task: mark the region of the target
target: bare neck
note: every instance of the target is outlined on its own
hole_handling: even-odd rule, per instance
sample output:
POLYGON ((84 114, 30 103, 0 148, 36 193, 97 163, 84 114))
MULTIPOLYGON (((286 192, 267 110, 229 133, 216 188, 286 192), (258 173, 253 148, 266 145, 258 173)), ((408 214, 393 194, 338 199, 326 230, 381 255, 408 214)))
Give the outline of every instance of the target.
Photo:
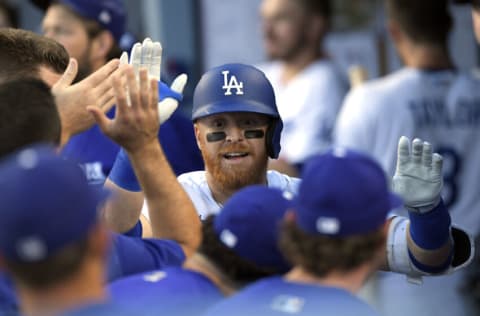
POLYGON ((214 283, 225 296, 229 296, 236 292, 237 286, 226 276, 219 270, 215 264, 214 264, 203 255, 199 253, 196 253, 185 262, 183 267, 190 270, 200 273, 214 283))
POLYGON ((84 270, 65 280, 48 288, 37 289, 33 289, 26 287, 21 284, 17 285, 17 291, 23 315, 30 316, 45 316, 56 315, 64 311, 77 308, 82 305, 100 303, 107 300, 107 296, 104 289, 103 278, 103 269, 97 269, 88 271, 84 270))
POLYGON ((446 47, 435 45, 417 44, 411 43, 407 43, 401 48, 399 48, 399 52, 406 66, 419 69, 446 69, 454 67, 453 63, 446 47))
POLYGON ((290 272, 285 275, 285 280, 292 282, 333 287, 344 289, 354 294, 358 292, 370 274, 370 269, 368 265, 362 265, 356 269, 348 272, 333 272, 324 277, 317 277, 300 267, 293 268, 290 272))

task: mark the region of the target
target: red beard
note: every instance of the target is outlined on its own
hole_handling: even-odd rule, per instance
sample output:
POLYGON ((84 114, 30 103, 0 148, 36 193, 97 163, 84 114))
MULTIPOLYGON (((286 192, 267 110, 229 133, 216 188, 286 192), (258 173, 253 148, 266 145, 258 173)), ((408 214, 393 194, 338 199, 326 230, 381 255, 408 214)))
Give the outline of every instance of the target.
POLYGON ((237 144, 235 145, 226 145, 216 156, 212 156, 207 153, 202 151, 202 155, 205 163, 206 169, 210 174, 217 184, 226 190, 231 191, 235 191, 247 186, 257 184, 263 184, 267 168, 268 158, 260 159, 253 153, 248 150, 248 147, 237 144), (224 159, 224 154, 229 152, 249 152, 249 156, 253 157, 254 163, 251 165, 228 165, 223 163, 224 159))

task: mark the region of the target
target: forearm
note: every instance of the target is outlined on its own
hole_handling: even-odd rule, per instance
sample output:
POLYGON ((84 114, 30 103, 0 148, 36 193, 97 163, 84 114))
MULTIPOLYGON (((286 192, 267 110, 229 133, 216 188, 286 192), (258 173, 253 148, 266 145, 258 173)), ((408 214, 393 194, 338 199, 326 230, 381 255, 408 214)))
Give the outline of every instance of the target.
POLYGON ((109 200, 105 207, 104 214, 104 218, 109 228, 114 232, 123 233, 129 230, 138 222, 144 198, 143 192, 139 191, 137 192, 125 190, 108 179, 106 180, 105 187, 112 191, 114 198, 109 200))
POLYGON ((138 180, 146 198, 152 231, 155 238, 171 239, 177 241, 183 248, 187 256, 195 251, 200 242, 200 221, 193 205, 188 196, 178 182, 168 163, 161 147, 158 142, 153 142, 139 150, 128 154, 138 180))
MULTIPOLYGON (((450 222, 446 223, 438 222, 436 217, 438 214, 432 212, 433 217, 426 218, 427 221, 420 226, 417 220, 410 221, 408 218, 398 216, 389 220, 389 227, 386 248, 385 264, 382 269, 405 274, 411 276, 418 276, 442 273, 447 273, 451 269, 454 241, 452 241, 450 229, 450 222), (418 231, 425 233, 424 239, 418 239, 418 231), (412 238, 412 228, 415 233, 412 238), (434 234, 430 234, 433 230, 434 234)), ((444 207, 440 205, 437 207, 444 207)))
POLYGON ((409 211, 410 222, 407 231, 407 244, 410 258, 417 269, 430 273, 438 273, 444 271, 449 267, 452 260, 453 250, 453 243, 451 235, 451 220, 447 209, 441 200, 438 205, 430 211, 423 213, 419 213, 416 211, 409 211))

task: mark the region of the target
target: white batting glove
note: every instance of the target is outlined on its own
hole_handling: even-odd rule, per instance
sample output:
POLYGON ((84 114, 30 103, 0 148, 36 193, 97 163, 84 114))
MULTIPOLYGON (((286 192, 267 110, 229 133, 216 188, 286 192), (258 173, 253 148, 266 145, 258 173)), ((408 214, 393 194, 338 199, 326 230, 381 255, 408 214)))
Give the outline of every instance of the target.
POLYGON ((412 143, 412 151, 410 154, 410 142, 407 137, 403 136, 399 139, 398 148, 398 156, 395 174, 393 178, 393 191, 398 194, 403 198, 405 206, 410 210, 422 213, 427 212, 437 206, 441 198, 440 193, 443 186, 442 173, 442 165, 443 161, 442 156, 436 153, 432 153, 432 146, 428 142, 424 142, 419 139, 414 139, 412 143))
MULTIPOLYGON (((146 68, 150 78, 154 78, 158 81, 160 81, 162 55, 162 47, 160 42, 152 42, 151 38, 147 38, 141 43, 136 43, 132 48, 130 55, 130 63, 129 61, 127 52, 123 52, 120 58, 120 64, 129 64, 133 66, 137 75, 138 80, 138 72, 140 68, 146 68)), ((164 123, 173 113, 178 106, 179 101, 172 97, 167 97, 158 103, 158 111, 160 120, 160 124, 164 123)), ((181 95, 186 84, 188 78, 186 74, 181 74, 175 78, 170 88, 173 91, 181 95)))

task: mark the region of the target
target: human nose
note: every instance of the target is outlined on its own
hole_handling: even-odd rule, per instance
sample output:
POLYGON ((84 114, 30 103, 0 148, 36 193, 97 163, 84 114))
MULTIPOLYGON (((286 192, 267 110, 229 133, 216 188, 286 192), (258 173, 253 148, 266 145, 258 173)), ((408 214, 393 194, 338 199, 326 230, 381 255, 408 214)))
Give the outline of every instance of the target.
POLYGON ((235 126, 228 129, 226 139, 226 141, 231 142, 242 141, 244 138, 244 133, 243 129, 240 128, 235 126))

